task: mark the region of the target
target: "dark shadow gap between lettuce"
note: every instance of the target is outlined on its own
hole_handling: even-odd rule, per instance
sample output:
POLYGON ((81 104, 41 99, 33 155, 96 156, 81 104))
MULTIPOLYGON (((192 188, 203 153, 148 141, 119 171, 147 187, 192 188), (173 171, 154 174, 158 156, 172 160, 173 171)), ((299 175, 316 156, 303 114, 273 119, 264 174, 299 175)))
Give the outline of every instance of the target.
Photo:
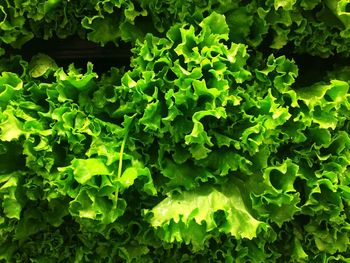
POLYGON ((78 68, 84 68, 88 62, 92 62, 94 66, 94 71, 98 74, 106 72, 112 67, 129 67, 131 54, 131 45, 126 43, 118 45, 118 47, 111 43, 107 44, 103 47, 96 43, 74 36, 64 39, 54 38, 49 40, 33 39, 26 43, 21 49, 7 48, 6 55, 21 55, 24 60, 29 61, 40 52, 49 56, 56 62, 58 66, 66 68, 73 63, 78 68))

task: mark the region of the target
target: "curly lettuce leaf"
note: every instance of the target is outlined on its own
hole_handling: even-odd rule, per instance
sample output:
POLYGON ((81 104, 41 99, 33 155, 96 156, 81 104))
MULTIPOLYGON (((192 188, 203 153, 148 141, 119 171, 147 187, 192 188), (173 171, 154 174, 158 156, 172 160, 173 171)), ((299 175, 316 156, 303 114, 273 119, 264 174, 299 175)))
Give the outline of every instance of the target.
POLYGON ((228 189, 202 188, 197 188, 196 191, 188 191, 181 194, 168 197, 149 211, 145 211, 152 216, 149 220, 151 225, 159 230, 159 233, 165 241, 169 242, 182 241, 186 243, 192 243, 195 248, 203 246, 206 240, 207 236, 206 232, 214 230, 232 235, 238 239, 246 238, 251 239, 257 236, 257 233, 263 229, 266 229, 267 225, 262 222, 255 219, 246 207, 243 201, 239 188, 232 185, 228 189), (222 218, 216 220, 216 214, 222 214, 222 218))

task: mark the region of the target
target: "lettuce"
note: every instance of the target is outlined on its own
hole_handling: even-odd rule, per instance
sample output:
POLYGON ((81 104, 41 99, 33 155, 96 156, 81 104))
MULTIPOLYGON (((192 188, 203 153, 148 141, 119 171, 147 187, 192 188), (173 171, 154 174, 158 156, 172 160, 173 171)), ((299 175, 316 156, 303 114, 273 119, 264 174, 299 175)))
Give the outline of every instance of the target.
POLYGON ((338 1, 332 0, 292 1, 271 0, 267 1, 253 0, 240 2, 216 0, 196 1, 183 0, 179 1, 149 1, 145 0, 129 1, 116 1, 112 0, 75 2, 55 0, 44 1, 40 0, 19 2, 10 0, 6 0, 0 7, 0 45, 5 48, 0 48, 0 55, 5 53, 5 49, 9 45, 19 48, 25 43, 34 38, 48 39, 54 37, 64 38, 75 35, 103 45, 110 43, 117 45, 122 42, 130 42, 134 45, 137 40, 143 40, 147 33, 152 33, 163 37, 170 28, 177 23, 189 23, 197 27, 206 16, 214 11, 225 16, 230 31, 229 35, 230 41, 244 43, 255 49, 263 50, 267 48, 288 52, 328 57, 337 54, 348 57, 349 33, 349 16, 347 0, 338 1))
POLYGON ((0 57, 0 259, 5 262, 287 262, 346 262, 350 260, 349 204, 350 200, 349 71, 347 67, 334 68, 319 81, 303 87, 298 81, 300 71, 295 61, 287 55, 278 55, 262 49, 266 38, 272 39, 270 47, 281 50, 285 45, 293 45, 295 51, 304 46, 307 53, 327 56, 340 50, 346 30, 318 20, 318 13, 339 15, 339 20, 346 28, 346 0, 336 4, 331 1, 249 1, 245 4, 213 0, 207 5, 199 1, 160 2, 144 1, 127 2, 106 0, 74 3, 62 1, 46 1, 36 7, 31 1, 25 5, 7 4, 0 11, 31 21, 1 34, 16 34, 2 43, 18 45, 22 35, 48 37, 54 34, 87 34, 87 38, 102 44, 123 40, 134 42, 129 70, 114 68, 100 75, 95 72, 91 62, 83 70, 71 65, 64 69, 46 54, 38 54, 27 62, 17 55, 0 57), (315 42, 315 46, 304 44, 316 37, 312 32, 327 32, 328 37, 341 34, 331 44, 315 42), (141 21, 157 32, 153 34, 139 29, 141 21))

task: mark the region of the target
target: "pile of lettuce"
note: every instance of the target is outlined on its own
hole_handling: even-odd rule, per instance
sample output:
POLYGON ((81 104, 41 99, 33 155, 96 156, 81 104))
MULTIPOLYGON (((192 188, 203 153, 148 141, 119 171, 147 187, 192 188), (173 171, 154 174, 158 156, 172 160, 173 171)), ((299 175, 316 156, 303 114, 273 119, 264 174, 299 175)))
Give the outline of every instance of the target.
POLYGON ((4 53, 6 48, 1 48, 8 46, 20 47, 32 38, 48 39, 54 36, 65 38, 72 35, 76 35, 104 45, 109 42, 117 44, 122 40, 134 43, 138 39, 143 39, 148 32, 158 35, 163 35, 172 26, 176 23, 189 23, 198 25, 203 19, 213 12, 225 15, 227 23, 230 29, 230 41, 245 43, 256 49, 268 47, 278 50, 284 48, 293 50, 299 53, 306 53, 326 57, 335 54, 350 55, 349 49, 350 41, 350 0, 246 0, 242 1, 230 0, 170 0, 162 1, 140 0, 83 0, 79 1, 55 0, 2 0, 0 6, 0 53, 4 53))
POLYGON ((235 1, 148 1, 144 0, 126 1, 109 0, 99 1, 4 1, 0 6, 0 42, 3 54, 0 61, 0 262, 66 262, 350 262, 350 65, 335 65, 332 70, 319 73, 321 80, 305 86, 297 81, 301 74, 292 54, 305 54, 326 57, 335 54, 343 59, 349 55, 350 1, 315 0, 235 1), (72 34, 103 44, 110 42, 130 41, 133 46, 130 70, 114 67, 99 76, 93 69, 93 63, 88 63, 85 69, 78 69, 72 63, 66 70, 45 54, 38 54, 27 62, 18 55, 7 55, 6 50, 9 46, 19 47, 34 37, 46 39, 55 35, 64 38, 72 34))

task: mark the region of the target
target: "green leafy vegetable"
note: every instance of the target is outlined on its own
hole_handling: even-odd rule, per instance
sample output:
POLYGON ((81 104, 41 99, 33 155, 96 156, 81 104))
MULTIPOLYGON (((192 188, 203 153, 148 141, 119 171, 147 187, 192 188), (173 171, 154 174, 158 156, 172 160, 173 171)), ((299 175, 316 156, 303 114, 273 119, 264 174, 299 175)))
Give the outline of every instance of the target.
POLYGON ((221 1, 217 0, 199 1, 49 1, 5 2, 0 7, 0 42, 1 46, 0 71, 0 261, 9 262, 350 262, 350 135, 349 66, 335 64, 333 69, 323 71, 307 85, 301 84, 299 77, 304 75, 305 63, 299 67, 292 57, 296 53, 326 57, 335 53, 342 58, 348 57, 348 1, 221 1), (33 37, 46 39, 56 35, 62 38, 75 34, 104 45, 110 42, 131 41, 133 55, 128 70, 115 68, 101 74, 96 73, 91 62, 87 63, 86 71, 71 64, 66 70, 45 54, 37 54, 28 63, 19 56, 7 54, 8 45, 19 47, 33 37))

